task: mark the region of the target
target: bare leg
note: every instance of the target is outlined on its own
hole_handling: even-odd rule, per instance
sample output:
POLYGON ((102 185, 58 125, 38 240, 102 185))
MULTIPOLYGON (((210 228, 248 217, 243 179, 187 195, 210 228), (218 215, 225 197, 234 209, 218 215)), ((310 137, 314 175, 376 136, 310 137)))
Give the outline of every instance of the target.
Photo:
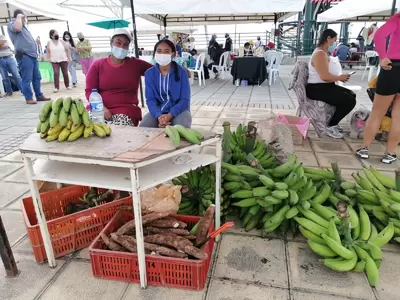
POLYGON ((400 94, 397 94, 395 98, 394 103, 392 109, 392 120, 387 145, 387 152, 390 153, 395 153, 395 151, 399 143, 400 139, 400 94))
POLYGON ((396 95, 384 96, 375 94, 373 106, 371 114, 368 119, 366 125, 364 133, 363 143, 363 147, 367 147, 371 144, 375 137, 379 129, 381 122, 392 102, 395 96, 396 95))

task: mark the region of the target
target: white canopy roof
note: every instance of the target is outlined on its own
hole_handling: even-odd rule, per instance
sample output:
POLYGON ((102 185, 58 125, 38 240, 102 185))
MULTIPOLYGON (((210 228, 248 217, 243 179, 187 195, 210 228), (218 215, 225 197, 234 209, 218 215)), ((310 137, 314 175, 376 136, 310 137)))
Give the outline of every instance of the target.
MULTIPOLYGON (((349 21, 384 21, 390 17, 393 0, 347 0, 337 4, 325 12, 318 15, 317 21, 320 22, 349 21)), ((397 0, 397 8, 400 8, 400 0, 397 0)))

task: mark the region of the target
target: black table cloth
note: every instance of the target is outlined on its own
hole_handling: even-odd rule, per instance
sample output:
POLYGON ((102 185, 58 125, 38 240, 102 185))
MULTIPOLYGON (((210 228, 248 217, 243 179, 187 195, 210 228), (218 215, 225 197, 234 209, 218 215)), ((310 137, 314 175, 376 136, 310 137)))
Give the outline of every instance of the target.
POLYGON ((234 59, 231 71, 231 75, 233 76, 233 84, 238 79, 243 80, 247 80, 251 83, 260 85, 264 82, 267 77, 266 64, 265 59, 261 57, 241 57, 234 59))

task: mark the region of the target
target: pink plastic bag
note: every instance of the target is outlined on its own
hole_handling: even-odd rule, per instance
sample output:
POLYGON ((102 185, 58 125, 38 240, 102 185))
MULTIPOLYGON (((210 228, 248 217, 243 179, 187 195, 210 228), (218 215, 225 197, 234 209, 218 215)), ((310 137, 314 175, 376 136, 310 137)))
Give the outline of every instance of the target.
POLYGON ((305 117, 289 116, 288 115, 278 114, 279 117, 281 121, 288 125, 295 125, 297 129, 303 137, 304 140, 307 136, 311 119, 305 117))

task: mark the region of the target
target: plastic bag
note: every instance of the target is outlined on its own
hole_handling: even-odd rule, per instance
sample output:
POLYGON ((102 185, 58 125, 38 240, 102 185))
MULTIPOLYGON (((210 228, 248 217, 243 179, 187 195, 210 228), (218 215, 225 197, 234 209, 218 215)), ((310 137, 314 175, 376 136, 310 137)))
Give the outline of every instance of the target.
POLYGON ((141 203, 143 211, 156 212, 167 212, 176 213, 179 209, 179 205, 181 201, 181 186, 177 186, 170 184, 162 184, 157 187, 151 188, 142 192, 141 193, 141 203))
POLYGON ((372 89, 376 88, 378 77, 379 76, 375 76, 373 79, 368 82, 368 87, 372 89))
POLYGON ((265 141, 269 148, 274 154, 279 161, 285 162, 294 151, 293 147, 292 132, 288 126, 275 114, 271 113, 265 119, 258 122, 257 127, 257 131, 259 136, 265 141))

